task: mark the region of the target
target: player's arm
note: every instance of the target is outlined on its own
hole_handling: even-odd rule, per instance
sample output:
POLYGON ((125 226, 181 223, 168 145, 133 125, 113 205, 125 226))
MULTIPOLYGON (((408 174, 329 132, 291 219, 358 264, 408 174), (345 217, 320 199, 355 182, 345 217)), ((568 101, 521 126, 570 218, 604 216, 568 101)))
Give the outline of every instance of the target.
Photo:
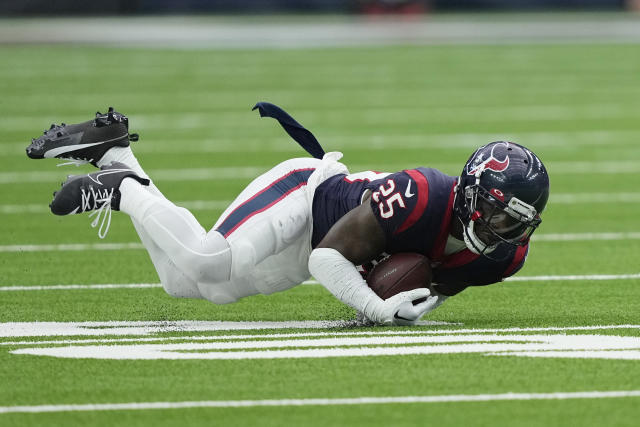
POLYGON ((336 222, 317 246, 317 248, 331 248, 336 250, 341 253, 344 257, 355 265, 359 265, 369 261, 375 258, 384 251, 386 240, 384 233, 373 214, 369 204, 370 195, 368 195, 359 206, 349 212, 336 222))
POLYGON ((367 285, 355 266, 371 260, 383 252, 385 245, 385 235, 372 212, 367 199, 362 204, 345 215, 332 227, 324 238, 312 252, 309 261, 309 269, 313 276, 341 301, 362 313, 377 324, 411 324, 431 309, 429 308, 437 302, 437 298, 430 298, 428 289, 422 288, 398 294, 386 300, 379 298, 367 285), (411 302, 423 298, 428 299, 416 305, 411 302), (412 320, 406 321, 397 317, 412 320))

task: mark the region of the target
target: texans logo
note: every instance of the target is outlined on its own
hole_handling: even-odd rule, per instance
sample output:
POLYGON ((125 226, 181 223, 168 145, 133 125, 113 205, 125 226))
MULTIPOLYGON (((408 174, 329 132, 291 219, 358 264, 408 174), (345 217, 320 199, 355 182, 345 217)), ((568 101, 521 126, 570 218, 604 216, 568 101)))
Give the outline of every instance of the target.
MULTIPOLYGON (((503 160, 498 160, 495 156, 494 158, 493 152, 497 145, 495 145, 491 151, 490 157, 486 160, 477 165, 467 172, 470 175, 475 175, 478 171, 491 170, 497 172, 501 172, 507 169, 509 165, 509 157, 507 154, 503 160)), ((481 160, 483 156, 479 156, 477 160, 481 160)), ((508 146, 507 142, 504 144, 508 146)))

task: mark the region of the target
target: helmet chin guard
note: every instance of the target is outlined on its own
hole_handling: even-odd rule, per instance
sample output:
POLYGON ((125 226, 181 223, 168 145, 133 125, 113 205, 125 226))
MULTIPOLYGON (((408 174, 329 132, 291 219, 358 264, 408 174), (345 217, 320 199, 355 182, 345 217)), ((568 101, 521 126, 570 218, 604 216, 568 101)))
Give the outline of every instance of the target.
POLYGON ((490 254, 500 245, 522 246, 527 244, 532 234, 541 222, 540 215, 546 204, 549 193, 549 181, 546 169, 538 157, 525 147, 509 142, 497 141, 479 148, 467 161, 455 189, 454 213, 462 225, 464 242, 471 252, 491 258, 490 254))
POLYGON ((479 255, 483 255, 488 254, 492 252, 496 249, 498 245, 496 244, 490 246, 486 244, 481 240, 477 236, 474 231, 475 225, 475 221, 471 220, 465 226, 463 223, 463 238, 466 245, 469 250, 473 253, 479 255))

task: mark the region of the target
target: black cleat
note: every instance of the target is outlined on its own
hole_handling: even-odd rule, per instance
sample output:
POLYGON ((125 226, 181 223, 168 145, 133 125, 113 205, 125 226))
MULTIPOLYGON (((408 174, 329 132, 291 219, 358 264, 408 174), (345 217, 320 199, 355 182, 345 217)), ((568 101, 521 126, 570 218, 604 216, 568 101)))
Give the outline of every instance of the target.
POLYGON ((132 178, 144 185, 149 185, 149 180, 138 176, 135 172, 122 163, 114 162, 104 167, 99 171, 84 175, 70 176, 63 184, 60 190, 54 193, 54 199, 49 206, 53 214, 60 215, 77 214, 90 211, 95 211, 89 216, 98 215, 91 225, 95 228, 102 217, 98 234, 100 238, 104 238, 108 230, 110 224, 111 210, 119 210, 121 195, 119 189, 122 180, 127 177, 132 178))
POLYGON ((78 124, 67 125, 63 123, 59 125, 52 124, 50 128, 44 131, 43 135, 38 138, 34 138, 26 150, 28 157, 35 159, 50 158, 68 159, 77 164, 90 163, 97 167, 96 162, 100 160, 106 151, 112 147, 117 146, 126 147, 130 145, 130 141, 138 141, 138 134, 128 134, 128 118, 124 115, 115 111, 111 106, 106 114, 97 113, 95 119, 78 124))

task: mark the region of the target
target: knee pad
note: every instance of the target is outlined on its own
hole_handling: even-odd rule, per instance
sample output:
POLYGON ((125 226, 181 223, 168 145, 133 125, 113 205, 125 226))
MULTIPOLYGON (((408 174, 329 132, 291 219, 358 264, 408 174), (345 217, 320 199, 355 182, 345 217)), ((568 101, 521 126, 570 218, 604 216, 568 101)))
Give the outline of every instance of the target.
POLYGON ((201 280, 222 282, 230 280, 231 262, 231 256, 229 244, 221 234, 216 232, 205 233, 195 221, 189 221, 184 210, 169 209, 158 210, 143 220, 142 224, 157 246, 162 249, 173 263, 192 280, 197 282, 201 280))
POLYGON ((201 299, 202 296, 194 282, 192 282, 194 286, 186 286, 182 283, 178 281, 162 281, 163 288, 167 294, 173 297, 178 298, 190 298, 201 299))
POLYGON ((173 297, 180 298, 194 298, 201 299, 202 296, 197 286, 197 283, 191 279, 177 268, 170 260, 166 260, 161 267, 157 268, 161 283, 166 293, 173 297))
POLYGON ((236 302, 239 298, 233 295, 231 291, 232 283, 230 282, 223 283, 198 283, 197 286, 202 297, 213 303, 222 305, 236 302))
POLYGON ((256 249, 250 241, 246 239, 242 239, 235 242, 231 243, 231 274, 230 276, 231 280, 238 278, 247 276, 251 274, 255 268, 256 264, 256 249))

